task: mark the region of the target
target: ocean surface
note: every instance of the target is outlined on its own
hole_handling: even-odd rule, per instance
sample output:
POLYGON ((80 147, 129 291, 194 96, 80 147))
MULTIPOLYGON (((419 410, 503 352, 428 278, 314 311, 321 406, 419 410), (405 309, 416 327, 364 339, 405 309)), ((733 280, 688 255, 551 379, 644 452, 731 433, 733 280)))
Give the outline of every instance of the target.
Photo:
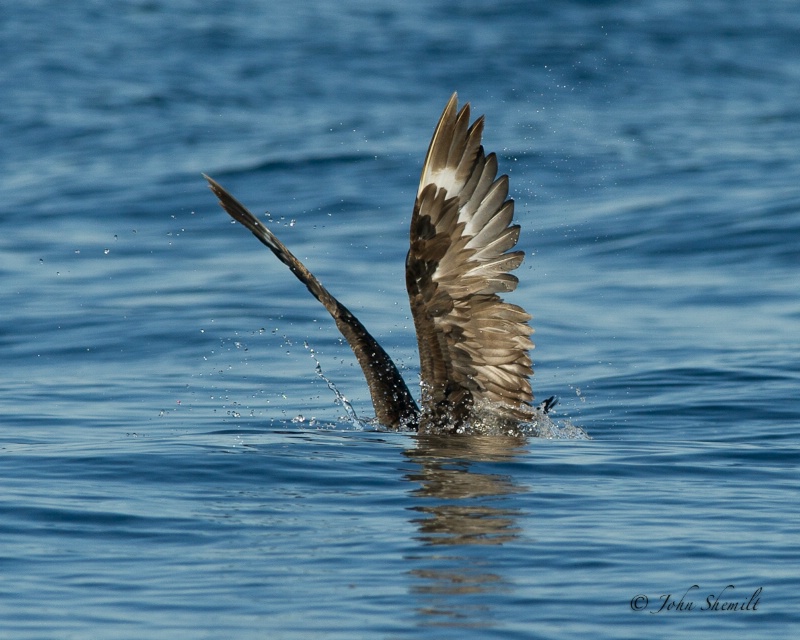
POLYGON ((272 639, 797 638, 800 620, 800 3, 788 0, 477 2, 356 0, 300 2, 143 0, 63 2, 26 0, 5 4, 0 15, 0 470, 0 639, 268 638, 272 639), (512 301, 533 313, 536 398, 561 397, 555 420, 582 428, 591 438, 422 437, 370 427, 371 402, 360 368, 326 312, 269 252, 221 211, 200 174, 209 173, 270 223, 274 231, 381 342, 416 388, 418 359, 403 274, 410 216, 424 154, 439 115, 453 91, 486 118, 485 145, 509 176, 526 259, 512 301), (358 414, 354 421, 317 367, 358 414))

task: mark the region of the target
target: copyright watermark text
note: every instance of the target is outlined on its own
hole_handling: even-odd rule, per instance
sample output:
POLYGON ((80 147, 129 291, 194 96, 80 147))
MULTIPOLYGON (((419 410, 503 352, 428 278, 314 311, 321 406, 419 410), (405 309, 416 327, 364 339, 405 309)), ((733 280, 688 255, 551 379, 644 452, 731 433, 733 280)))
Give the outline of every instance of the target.
POLYGON ((699 585, 694 584, 681 593, 668 593, 653 597, 643 594, 636 595, 630 601, 630 606, 633 611, 642 612, 647 611, 652 614, 672 612, 757 612, 764 588, 760 587, 752 591, 737 590, 733 584, 729 584, 723 588, 704 593, 699 585))

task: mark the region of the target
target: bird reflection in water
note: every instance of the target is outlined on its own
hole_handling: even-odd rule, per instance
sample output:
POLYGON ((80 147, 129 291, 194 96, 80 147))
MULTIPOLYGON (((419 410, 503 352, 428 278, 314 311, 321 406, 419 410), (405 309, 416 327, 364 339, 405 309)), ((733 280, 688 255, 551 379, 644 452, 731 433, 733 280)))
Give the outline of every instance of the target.
POLYGON ((517 520, 523 515, 517 507, 511 506, 509 496, 530 491, 508 475, 483 469, 484 465, 512 463, 519 454, 525 453, 526 439, 522 437, 479 436, 447 437, 421 434, 415 438, 416 446, 404 453, 419 468, 405 477, 419 486, 410 493, 418 500, 412 521, 419 531, 417 538, 425 546, 423 551, 406 559, 417 567, 408 571, 416 580, 411 592, 421 601, 418 609, 424 625, 471 627, 491 626, 490 600, 485 596, 509 591, 514 587, 492 560, 495 555, 479 551, 489 545, 503 545, 513 541, 522 533, 517 520))
POLYGON ((425 517, 413 519, 421 531, 420 539, 429 544, 437 545, 486 544, 501 544, 515 538, 520 531, 514 524, 518 509, 494 506, 495 498, 526 491, 506 475, 475 472, 472 467, 475 463, 512 461, 515 451, 526 445, 524 437, 472 436, 450 438, 438 436, 417 436, 417 448, 406 451, 406 456, 420 465, 420 472, 408 474, 407 479, 422 484, 412 495, 434 499, 435 504, 422 504, 413 508, 425 517))

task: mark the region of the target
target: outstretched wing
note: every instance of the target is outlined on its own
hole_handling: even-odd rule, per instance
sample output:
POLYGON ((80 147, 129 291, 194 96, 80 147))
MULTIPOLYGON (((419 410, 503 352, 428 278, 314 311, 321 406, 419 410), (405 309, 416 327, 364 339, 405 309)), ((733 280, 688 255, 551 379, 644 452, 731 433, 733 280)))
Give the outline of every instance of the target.
POLYGON ((494 407, 498 415, 520 420, 529 417, 533 398, 529 378, 532 373, 529 316, 521 307, 504 302, 498 294, 515 290, 518 279, 509 273, 521 264, 524 253, 510 250, 517 244, 519 225, 512 225, 513 201, 508 198, 508 176, 497 177, 497 160, 494 154, 485 155, 481 142, 483 117, 471 124, 469 103, 457 112, 457 94, 452 95, 434 132, 424 165, 411 224, 410 247, 406 264, 406 282, 419 343, 423 400, 423 421, 457 425, 468 420, 473 410, 494 407))
POLYGON ((282 262, 287 265, 292 272, 327 309, 355 354, 367 380, 377 419, 385 426, 395 428, 417 425, 418 409, 403 379, 390 357, 353 314, 323 287, 315 277, 285 246, 276 236, 239 202, 214 180, 204 175, 212 191, 218 198, 221 206, 232 218, 246 227, 282 262))

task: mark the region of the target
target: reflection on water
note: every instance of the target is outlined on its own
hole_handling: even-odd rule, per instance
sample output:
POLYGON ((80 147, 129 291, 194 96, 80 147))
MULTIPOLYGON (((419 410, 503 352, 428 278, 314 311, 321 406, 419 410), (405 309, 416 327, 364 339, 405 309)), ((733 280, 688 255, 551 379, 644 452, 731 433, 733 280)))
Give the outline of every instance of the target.
POLYGON ((460 437, 420 436, 416 439, 417 448, 406 451, 406 456, 421 466, 419 472, 408 474, 408 479, 421 485, 411 495, 429 499, 412 508, 424 516, 413 520, 422 534, 420 538, 427 543, 445 545, 474 544, 499 544, 509 541, 519 535, 515 523, 516 509, 499 505, 497 498, 527 490, 505 475, 476 472, 470 468, 477 462, 499 462, 511 460, 525 442, 524 438, 488 436, 464 436, 460 437))
POLYGON ((406 558, 413 565, 425 564, 424 568, 413 568, 408 572, 419 581, 411 591, 421 601, 417 609, 426 625, 469 627, 491 626, 491 610, 484 598, 476 600, 473 596, 506 592, 513 586, 475 549, 487 545, 503 545, 516 539, 522 532, 516 521, 521 514, 518 508, 509 504, 508 496, 529 490, 507 474, 487 472, 484 468, 476 471, 475 466, 513 461, 523 450, 527 440, 522 437, 471 436, 448 437, 421 435, 415 438, 415 446, 404 454, 420 468, 405 477, 419 486, 411 492, 417 504, 411 508, 415 515, 411 520, 420 532, 418 537, 433 554, 406 558))
POLYGON ((441 505, 432 507, 414 507, 417 511, 432 515, 432 517, 413 520, 418 524, 423 535, 421 539, 431 544, 500 544, 514 539, 519 531, 514 525, 514 510, 506 510, 476 505, 441 505))

